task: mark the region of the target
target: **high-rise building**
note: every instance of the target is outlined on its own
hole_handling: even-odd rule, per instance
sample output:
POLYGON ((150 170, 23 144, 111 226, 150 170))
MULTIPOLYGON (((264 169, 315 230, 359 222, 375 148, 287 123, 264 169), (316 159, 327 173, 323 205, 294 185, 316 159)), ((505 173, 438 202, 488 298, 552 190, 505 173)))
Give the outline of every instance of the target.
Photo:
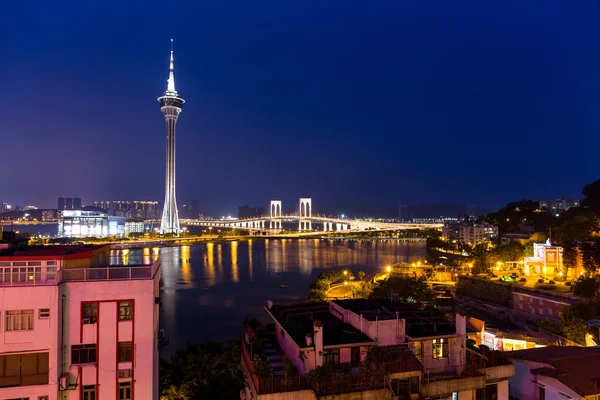
POLYGON ((178 235, 180 231, 179 217, 177 207, 176 194, 176 125, 179 114, 182 110, 184 99, 179 96, 175 88, 174 71, 173 42, 171 39, 170 64, 170 71, 167 85, 167 89, 162 96, 157 99, 161 105, 161 110, 165 118, 167 131, 166 173, 165 201, 164 201, 160 232, 163 234, 173 234, 178 235))
POLYGON ((539 201, 539 208, 544 209, 548 212, 555 216, 557 216, 561 213, 573 207, 577 207, 581 204, 579 200, 563 199, 558 199, 554 200, 549 200, 539 201))
POLYGON ((131 218, 150 219, 154 219, 158 218, 158 201, 124 201, 120 200, 118 201, 94 201, 93 203, 95 207, 105 210, 108 215, 131 218))
POLYGON ((59 197, 57 200, 57 209, 58 211, 67 210, 81 209, 82 207, 82 203, 81 198, 73 198, 69 197, 67 198, 59 197))
POLYGON ((7 248, 0 252, 0 297, 2 301, 2 330, 0 334, 0 397, 4 399, 61 399, 65 400, 86 399, 158 399, 159 342, 161 337, 159 327, 160 270, 158 261, 145 260, 144 265, 112 266, 110 260, 110 246, 48 246, 20 250, 7 248))

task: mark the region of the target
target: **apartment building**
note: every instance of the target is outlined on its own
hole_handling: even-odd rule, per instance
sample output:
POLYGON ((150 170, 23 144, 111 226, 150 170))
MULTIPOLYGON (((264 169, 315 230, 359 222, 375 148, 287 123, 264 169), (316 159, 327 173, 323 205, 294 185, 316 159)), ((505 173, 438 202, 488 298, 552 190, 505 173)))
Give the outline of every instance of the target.
POLYGON ((472 225, 460 225, 458 234, 459 236, 458 240, 463 243, 476 244, 486 241, 495 240, 497 239, 499 234, 497 226, 485 223, 477 223, 472 225))
POLYGON ((245 387, 241 392, 242 400, 315 399, 314 384, 310 379, 310 372, 324 366, 345 369, 345 374, 337 374, 320 382, 320 395, 335 396, 340 399, 356 398, 358 392, 365 398, 382 398, 413 399, 419 398, 464 399, 495 398, 501 400, 508 400, 508 378, 513 372, 513 366, 497 352, 492 351, 487 354, 467 347, 467 338, 467 331, 466 316, 457 313, 455 325, 439 315, 403 303, 387 300, 350 299, 333 301, 328 304, 305 303, 286 305, 278 305, 268 302, 265 308, 275 327, 271 331, 259 332, 247 326, 246 336, 243 342, 242 366, 245 378, 245 387), (370 374, 365 367, 378 351, 387 354, 385 361, 370 374), (267 377, 257 363, 269 363, 272 372, 267 377), (284 358, 294 366, 285 368, 284 358))
POLYGON ((18 249, 3 245, 0 249, 0 393, 0 399, 24 399, 35 400, 158 399, 159 286, 160 276, 159 263, 140 265, 110 266, 110 246, 52 246, 18 249))

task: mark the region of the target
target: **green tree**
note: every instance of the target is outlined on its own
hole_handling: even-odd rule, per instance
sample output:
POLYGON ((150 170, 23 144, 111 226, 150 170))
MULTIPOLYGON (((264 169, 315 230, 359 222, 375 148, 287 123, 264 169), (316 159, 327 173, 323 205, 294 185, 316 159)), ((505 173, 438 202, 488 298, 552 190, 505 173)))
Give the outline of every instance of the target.
POLYGON ((592 298, 600 295, 600 282, 599 278, 593 278, 589 278, 581 279, 576 282, 573 288, 573 293, 577 296, 592 298))
POLYGON ((590 275, 596 272, 598 263, 598 249, 594 244, 590 243, 583 243, 580 247, 582 254, 582 260, 583 268, 589 276, 590 275))

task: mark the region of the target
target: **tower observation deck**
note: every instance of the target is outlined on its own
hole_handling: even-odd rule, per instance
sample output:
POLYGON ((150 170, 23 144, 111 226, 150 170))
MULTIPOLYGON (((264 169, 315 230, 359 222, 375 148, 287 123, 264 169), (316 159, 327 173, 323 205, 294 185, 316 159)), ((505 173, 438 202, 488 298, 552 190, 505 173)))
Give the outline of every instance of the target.
POLYGON ((180 232, 180 226, 176 198, 176 124, 184 102, 184 99, 180 97, 175 88, 174 71, 173 40, 171 40, 170 63, 169 77, 167 83, 167 89, 162 96, 158 98, 161 106, 161 111, 165 117, 167 136, 166 163, 165 198, 161 221, 160 234, 171 234, 178 235, 180 232))

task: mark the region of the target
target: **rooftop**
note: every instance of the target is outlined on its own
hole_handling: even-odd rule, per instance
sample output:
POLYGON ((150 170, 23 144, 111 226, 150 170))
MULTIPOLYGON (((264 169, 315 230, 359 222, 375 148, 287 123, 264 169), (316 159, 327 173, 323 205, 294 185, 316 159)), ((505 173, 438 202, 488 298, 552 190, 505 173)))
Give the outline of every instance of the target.
POLYGON ((336 346, 363 343, 375 343, 370 338, 349 324, 345 323, 330 313, 328 304, 314 303, 307 303, 303 304, 283 305, 275 305, 270 309, 266 309, 273 317, 293 339, 299 348, 306 348, 306 335, 314 333, 314 321, 320 321, 323 325, 323 346, 336 346))
POLYGON ((16 258, 29 259, 65 258, 86 258, 90 256, 91 252, 109 246, 107 245, 50 245, 48 246, 37 246, 18 249, 12 249, 10 248, 0 252, 0 260, 6 261, 10 261, 16 258))
POLYGON ((400 302, 393 302, 387 299, 367 300, 369 299, 348 299, 344 300, 337 300, 331 301, 345 309, 349 310, 369 321, 397 319, 404 319, 406 322, 406 335, 413 338, 418 338, 436 336, 453 335, 456 331, 454 325, 442 315, 438 315, 431 311, 420 309, 410 305, 400 302))
POLYGON ((583 396, 597 394, 600 386, 600 369, 591 367, 600 365, 600 348, 582 347, 555 347, 549 347, 530 349, 507 353, 510 358, 543 363, 552 366, 532 369, 531 373, 535 375, 546 376, 558 380, 576 392, 583 396))

